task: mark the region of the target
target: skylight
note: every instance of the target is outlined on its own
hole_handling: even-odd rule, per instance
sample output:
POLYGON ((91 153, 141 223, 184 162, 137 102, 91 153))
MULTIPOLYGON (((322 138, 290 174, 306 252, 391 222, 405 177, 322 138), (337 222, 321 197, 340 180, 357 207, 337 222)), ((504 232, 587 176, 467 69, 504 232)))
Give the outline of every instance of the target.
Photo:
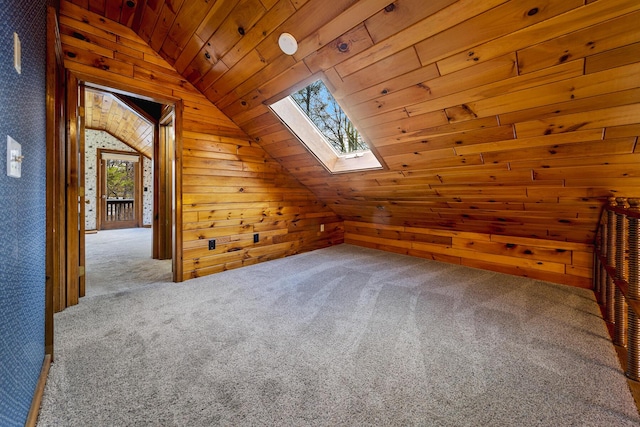
POLYGON ((271 108, 274 112, 329 171, 335 173, 373 169, 379 169, 383 167, 371 151, 360 133, 349 119, 321 79, 285 98, 272 104, 271 108))

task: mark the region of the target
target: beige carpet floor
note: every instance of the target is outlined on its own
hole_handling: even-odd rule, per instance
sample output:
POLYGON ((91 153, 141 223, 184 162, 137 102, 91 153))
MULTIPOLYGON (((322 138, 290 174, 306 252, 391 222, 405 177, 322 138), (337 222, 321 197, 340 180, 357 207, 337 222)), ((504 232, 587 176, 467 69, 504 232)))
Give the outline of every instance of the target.
MULTIPOLYGON (((56 315, 56 354, 44 395, 38 426, 367 426, 639 426, 640 420, 593 296, 589 291, 346 245, 333 247, 175 284, 143 277, 140 287, 130 281, 114 292, 87 296, 81 303, 56 315)), ((126 273, 129 280, 138 274, 126 273)))
POLYGON ((86 251, 86 296, 89 297, 117 292, 140 287, 153 283, 171 282, 171 260, 155 260, 151 259, 152 251, 152 230, 148 228, 132 228, 128 229, 100 231, 94 234, 85 235, 86 251))

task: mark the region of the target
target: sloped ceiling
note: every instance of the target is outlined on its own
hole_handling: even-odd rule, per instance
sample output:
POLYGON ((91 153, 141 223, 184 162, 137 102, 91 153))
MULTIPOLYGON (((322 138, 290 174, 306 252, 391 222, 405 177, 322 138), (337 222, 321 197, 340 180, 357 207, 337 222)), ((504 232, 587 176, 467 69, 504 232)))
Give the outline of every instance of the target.
POLYGON ((154 125, 151 119, 144 117, 144 113, 139 111, 136 107, 116 95, 98 90, 87 88, 85 92, 85 127, 89 129, 102 130, 107 132, 140 153, 149 158, 153 157, 154 125))
POLYGON ((393 225, 439 228, 583 242, 592 241, 601 206, 608 195, 640 196, 640 157, 636 150, 640 120, 640 2, 616 0, 429 0, 360 0, 217 0, 74 0, 76 4, 131 27, 186 78, 302 182, 344 218, 393 225), (267 104, 323 74, 385 167, 384 171, 330 175, 269 111, 267 104), (293 34, 299 41, 299 51, 291 57, 280 52, 276 40, 283 31, 293 34))

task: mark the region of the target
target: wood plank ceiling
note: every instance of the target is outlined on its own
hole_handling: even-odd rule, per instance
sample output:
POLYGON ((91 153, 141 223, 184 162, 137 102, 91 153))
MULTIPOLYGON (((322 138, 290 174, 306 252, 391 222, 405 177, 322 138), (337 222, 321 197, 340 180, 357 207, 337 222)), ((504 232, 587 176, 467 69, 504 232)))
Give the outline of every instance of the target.
POLYGON ((607 196, 640 196, 640 156, 636 148, 640 127, 640 3, 636 0, 395 0, 217 0, 73 0, 78 5, 131 27, 179 72, 295 176, 345 219, 382 224, 434 228, 582 242, 592 241, 600 209, 607 196), (271 113, 266 104, 323 75, 385 167, 384 171, 330 175, 271 113), (283 31, 293 34, 299 41, 298 53, 289 57, 278 49, 277 38, 283 31))
POLYGON ((87 88, 85 94, 85 128, 105 131, 148 158, 153 158, 154 127, 152 119, 148 118, 133 105, 116 95, 98 90, 87 88))

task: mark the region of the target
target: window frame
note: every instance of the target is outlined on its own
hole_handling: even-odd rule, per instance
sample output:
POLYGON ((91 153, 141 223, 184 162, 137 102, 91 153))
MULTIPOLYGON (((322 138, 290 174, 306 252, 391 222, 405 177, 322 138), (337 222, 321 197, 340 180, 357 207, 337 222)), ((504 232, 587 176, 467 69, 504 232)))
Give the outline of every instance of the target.
MULTIPOLYGON (((371 149, 352 152, 344 154, 339 154, 332 145, 302 109, 295 100, 291 98, 291 94, 285 94, 280 98, 266 104, 273 113, 323 166, 329 172, 334 174, 372 170, 380 170, 384 168, 382 164, 371 149)), ((331 94, 332 90, 322 76, 316 76, 301 88, 303 88, 321 79, 331 94)), ((336 100, 341 109, 348 115, 340 103, 336 100)), ((296 88, 291 91, 292 94, 300 88, 296 88)), ((360 131, 360 136, 365 137, 360 131)))

